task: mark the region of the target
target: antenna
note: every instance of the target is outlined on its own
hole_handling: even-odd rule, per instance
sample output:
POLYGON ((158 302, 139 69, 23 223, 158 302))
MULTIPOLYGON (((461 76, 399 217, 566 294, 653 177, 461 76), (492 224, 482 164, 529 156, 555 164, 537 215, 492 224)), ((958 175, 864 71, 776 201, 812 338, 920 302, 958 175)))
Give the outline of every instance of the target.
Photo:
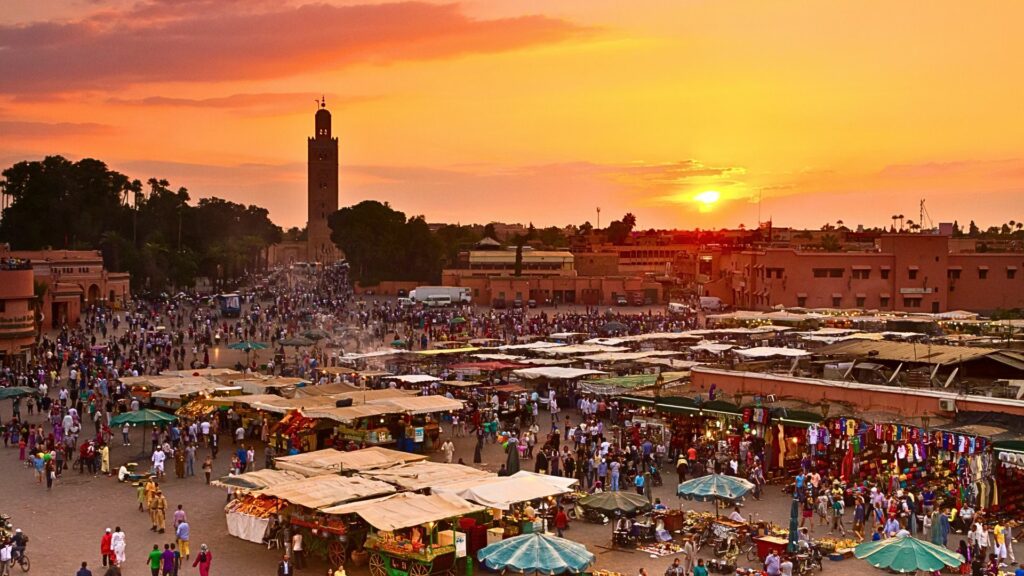
POLYGON ((921 198, 919 206, 919 218, 918 223, 923 231, 925 228, 925 223, 927 219, 927 229, 931 230, 930 229, 934 228, 934 224, 929 214, 925 205, 926 200, 921 198))
POLYGON ((601 209, 600 207, 596 207, 597 219, 597 224, 596 229, 600 229, 600 217, 601 209))

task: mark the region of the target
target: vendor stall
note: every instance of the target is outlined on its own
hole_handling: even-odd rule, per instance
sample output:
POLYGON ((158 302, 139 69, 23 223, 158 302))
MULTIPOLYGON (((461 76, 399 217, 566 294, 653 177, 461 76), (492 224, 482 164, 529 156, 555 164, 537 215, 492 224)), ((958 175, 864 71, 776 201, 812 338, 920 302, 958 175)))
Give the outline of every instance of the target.
POLYGON ((250 542, 261 543, 265 541, 272 518, 288 504, 277 498, 254 494, 250 494, 230 501, 225 507, 226 521, 229 535, 231 535, 250 542))
POLYGON ((323 513, 337 515, 356 514, 372 527, 365 541, 365 548, 370 551, 369 565, 371 576, 424 576, 428 574, 444 574, 454 576, 457 558, 467 557, 466 535, 458 531, 458 519, 466 515, 482 512, 484 508, 452 495, 401 493, 391 496, 328 508, 323 513))
POLYGON ((276 458, 277 469, 293 471, 308 476, 323 474, 350 473, 373 469, 384 469, 403 464, 425 460, 425 456, 396 451, 380 447, 370 447, 353 451, 343 451, 328 449, 276 458))

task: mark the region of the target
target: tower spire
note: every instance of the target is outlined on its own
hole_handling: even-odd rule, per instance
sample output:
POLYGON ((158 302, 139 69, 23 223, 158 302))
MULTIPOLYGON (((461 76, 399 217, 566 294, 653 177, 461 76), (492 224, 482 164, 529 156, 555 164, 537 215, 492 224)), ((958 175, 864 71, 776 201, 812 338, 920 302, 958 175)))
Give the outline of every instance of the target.
POLYGON ((322 94, 320 101, 320 108, 326 108, 325 99, 325 95, 322 94))

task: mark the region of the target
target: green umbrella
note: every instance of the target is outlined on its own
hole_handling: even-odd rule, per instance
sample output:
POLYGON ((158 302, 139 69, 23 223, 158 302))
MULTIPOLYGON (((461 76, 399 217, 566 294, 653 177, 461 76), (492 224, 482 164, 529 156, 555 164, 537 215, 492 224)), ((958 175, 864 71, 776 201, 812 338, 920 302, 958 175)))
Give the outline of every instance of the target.
POLYGON ((745 479, 721 474, 711 474, 689 480, 680 484, 677 489, 677 495, 688 500, 695 500, 704 502, 715 501, 715 510, 717 515, 719 501, 734 503, 740 500, 754 488, 753 484, 745 479))
POLYGON ((262 350, 267 348, 266 344, 260 342, 246 341, 241 341, 227 345, 229 349, 246 351, 247 353, 253 350, 262 350))
POLYGON ((149 409, 141 409, 139 410, 126 412, 113 417, 110 422, 111 425, 116 426, 124 424, 161 424, 173 422, 177 419, 176 416, 160 411, 149 409))
POLYGON ((309 346, 314 344, 313 340, 302 337, 292 337, 280 340, 279 343, 282 346, 289 346, 300 347, 309 346))
POLYGON ((455 317, 448 322, 453 325, 466 323, 468 321, 463 317, 455 317))
POLYGON ((392 341, 390 345, 393 347, 398 348, 403 348, 407 345, 405 341, 400 339, 395 339, 397 340, 392 341))
POLYGON ((627 516, 632 516, 650 509, 651 505, 645 497, 634 492, 616 491, 610 491, 589 495, 579 500, 578 504, 586 509, 596 510, 606 514, 613 515, 619 514, 627 516))
POLYGON ((38 395, 39 391, 35 388, 19 386, 12 387, 6 387, 0 388, 0 400, 15 398, 30 395, 38 395))
POLYGON ((141 409, 134 411, 126 412, 113 417, 110 421, 110 426, 119 426, 125 423, 135 425, 141 424, 143 427, 143 449, 145 445, 145 432, 147 424, 152 424, 156 425, 169 423, 175 421, 178 417, 160 411, 148 409, 141 409))
POLYGON ((854 554, 857 558, 865 560, 876 568, 889 569, 901 573, 921 571, 934 572, 949 567, 957 568, 965 561, 961 555, 943 547, 910 536, 898 537, 865 542, 854 548, 854 554))
POLYGON ((595 555, 587 550, 585 546, 570 540, 540 533, 531 533, 505 539, 480 549, 477 554, 478 560, 492 570, 498 571, 510 569, 515 572, 545 574, 580 573, 595 562, 595 555))

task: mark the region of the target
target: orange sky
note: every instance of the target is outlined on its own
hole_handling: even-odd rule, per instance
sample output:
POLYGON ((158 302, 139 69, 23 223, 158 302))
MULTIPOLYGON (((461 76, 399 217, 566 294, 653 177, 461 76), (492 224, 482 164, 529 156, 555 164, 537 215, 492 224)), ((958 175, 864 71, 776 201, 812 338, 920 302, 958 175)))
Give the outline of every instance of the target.
POLYGON ((755 225, 760 211, 779 225, 818 226, 830 221, 885 225, 896 212, 917 220, 919 198, 926 198, 932 220, 975 220, 983 226, 1024 218, 1024 38, 1024 3, 937 1, 926 4, 872 1, 544 0, 429 2, 266 0, 5 0, 0 30, 0 165, 50 154, 99 158, 134 178, 161 176, 189 188, 194 198, 213 195, 268 207, 275 221, 286 226, 305 224, 305 138, 312 134, 313 99, 326 92, 341 150, 341 205, 374 198, 436 222, 531 221, 538 225, 592 222, 600 205, 603 224, 632 210, 640 228, 755 225), (693 198, 706 190, 719 191, 721 200, 709 210, 693 198))

